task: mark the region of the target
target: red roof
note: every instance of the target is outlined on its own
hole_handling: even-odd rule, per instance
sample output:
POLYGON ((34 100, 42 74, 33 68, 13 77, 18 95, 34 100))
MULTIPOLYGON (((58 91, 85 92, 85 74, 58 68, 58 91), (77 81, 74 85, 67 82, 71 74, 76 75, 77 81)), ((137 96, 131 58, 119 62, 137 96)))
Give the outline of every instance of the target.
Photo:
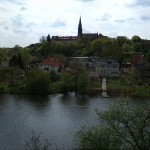
POLYGON ((42 61, 43 66, 44 65, 49 65, 57 67, 62 66, 61 62, 60 62, 59 58, 56 57, 52 58, 49 57, 47 58, 42 61))
POLYGON ((144 55, 136 55, 134 56, 133 56, 132 60, 132 64, 135 65, 139 64, 140 63, 144 60, 144 55))

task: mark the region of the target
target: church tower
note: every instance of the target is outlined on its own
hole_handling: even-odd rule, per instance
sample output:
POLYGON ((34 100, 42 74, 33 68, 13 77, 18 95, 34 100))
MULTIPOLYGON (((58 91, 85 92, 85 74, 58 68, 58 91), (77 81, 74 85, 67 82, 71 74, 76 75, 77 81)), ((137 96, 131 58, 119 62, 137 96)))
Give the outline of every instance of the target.
POLYGON ((81 16, 79 20, 78 31, 78 36, 82 36, 82 27, 81 18, 81 16))

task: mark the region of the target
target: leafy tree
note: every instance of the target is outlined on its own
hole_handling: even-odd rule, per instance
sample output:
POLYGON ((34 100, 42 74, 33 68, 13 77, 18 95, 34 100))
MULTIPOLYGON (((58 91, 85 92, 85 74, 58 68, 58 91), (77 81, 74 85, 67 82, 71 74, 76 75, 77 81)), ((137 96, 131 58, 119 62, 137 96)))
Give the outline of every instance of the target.
POLYGON ((148 106, 142 105, 138 107, 133 107, 126 102, 127 101, 122 101, 122 102, 118 104, 103 112, 97 110, 97 114, 99 117, 101 121, 101 125, 99 126, 88 128, 81 129, 76 135, 76 138, 79 144, 79 148, 84 149, 88 149, 89 146, 91 150, 92 149, 104 149, 108 150, 117 149, 121 149, 148 150, 150 146, 150 111, 148 108, 148 106))
POLYGON ((61 85, 61 91, 63 94, 67 94, 68 92, 72 92, 74 88, 74 84, 72 76, 70 73, 66 73, 62 75, 60 79, 61 83, 60 87, 61 85))
POLYGON ((139 36, 135 35, 131 38, 132 43, 140 43, 141 42, 141 38, 139 36))
POLYGON ((43 43, 47 41, 45 40, 47 40, 45 36, 42 36, 40 39, 40 43, 43 43))
POLYGON ((22 53, 18 52, 18 59, 17 57, 18 61, 18 64, 21 69, 24 69, 24 66, 21 54, 22 53))
POLYGON ((132 46, 133 50, 137 52, 142 52, 143 51, 142 44, 143 43, 133 43, 132 46))
POLYGON ((81 72, 79 75, 77 82, 77 88, 79 93, 84 94, 86 89, 88 86, 90 82, 90 80, 88 74, 85 72, 81 72))
POLYGON ((18 64, 18 59, 16 55, 12 55, 14 56, 10 59, 9 64, 11 66, 17 66, 18 64))
POLYGON ((91 45, 93 52, 96 53, 97 56, 101 56, 102 48, 101 40, 99 39, 97 39, 93 41, 91 45))
POLYGON ((47 38, 47 42, 51 42, 50 35, 48 34, 47 38))
POLYGON ((31 58, 32 58, 31 54, 29 50, 29 48, 26 48, 22 49, 20 53, 21 53, 22 60, 24 65, 26 65, 30 63, 31 62, 31 58))
POLYGON ((124 52, 128 52, 133 51, 133 48, 130 44, 124 43, 122 47, 122 48, 124 52))
POLYGON ((49 74, 50 81, 54 82, 58 79, 58 75, 54 72, 56 71, 51 71, 49 74))
POLYGON ((39 70, 33 70, 33 71, 27 74, 25 81, 25 92, 29 93, 30 94, 39 94, 43 95, 44 94, 48 94, 50 92, 49 89, 50 81, 47 74, 39 70))
POLYGON ((122 47, 125 43, 128 43, 129 45, 130 41, 131 40, 126 39, 128 38, 124 36, 118 36, 116 39, 116 40, 118 44, 118 46, 122 47))
POLYGON ((46 42, 42 43, 40 47, 39 46, 38 51, 40 55, 42 58, 46 58, 48 56, 53 53, 51 49, 51 44, 50 46, 49 42, 46 42))

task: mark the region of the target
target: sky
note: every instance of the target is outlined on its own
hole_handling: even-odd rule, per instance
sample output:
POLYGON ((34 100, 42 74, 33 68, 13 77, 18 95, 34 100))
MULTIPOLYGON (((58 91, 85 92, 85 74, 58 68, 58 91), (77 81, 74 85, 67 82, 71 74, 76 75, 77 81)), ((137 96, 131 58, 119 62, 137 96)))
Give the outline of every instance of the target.
POLYGON ((131 39, 133 35, 137 35, 144 39, 150 39, 150 0, 0 0, 0 47, 14 47, 15 45, 19 45, 25 47, 31 44, 39 42, 40 37, 49 35, 52 36, 77 36, 78 26, 80 16, 81 16, 82 22, 83 32, 86 33, 97 33, 97 32, 110 37, 125 36, 131 39))

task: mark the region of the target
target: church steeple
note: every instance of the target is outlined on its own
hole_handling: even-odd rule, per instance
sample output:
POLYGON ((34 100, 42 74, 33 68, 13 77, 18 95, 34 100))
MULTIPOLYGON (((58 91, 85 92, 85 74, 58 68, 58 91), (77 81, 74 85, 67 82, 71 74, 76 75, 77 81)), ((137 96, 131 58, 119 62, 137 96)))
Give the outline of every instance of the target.
POLYGON ((82 36, 82 27, 81 18, 81 16, 79 20, 78 31, 78 36, 82 36))

